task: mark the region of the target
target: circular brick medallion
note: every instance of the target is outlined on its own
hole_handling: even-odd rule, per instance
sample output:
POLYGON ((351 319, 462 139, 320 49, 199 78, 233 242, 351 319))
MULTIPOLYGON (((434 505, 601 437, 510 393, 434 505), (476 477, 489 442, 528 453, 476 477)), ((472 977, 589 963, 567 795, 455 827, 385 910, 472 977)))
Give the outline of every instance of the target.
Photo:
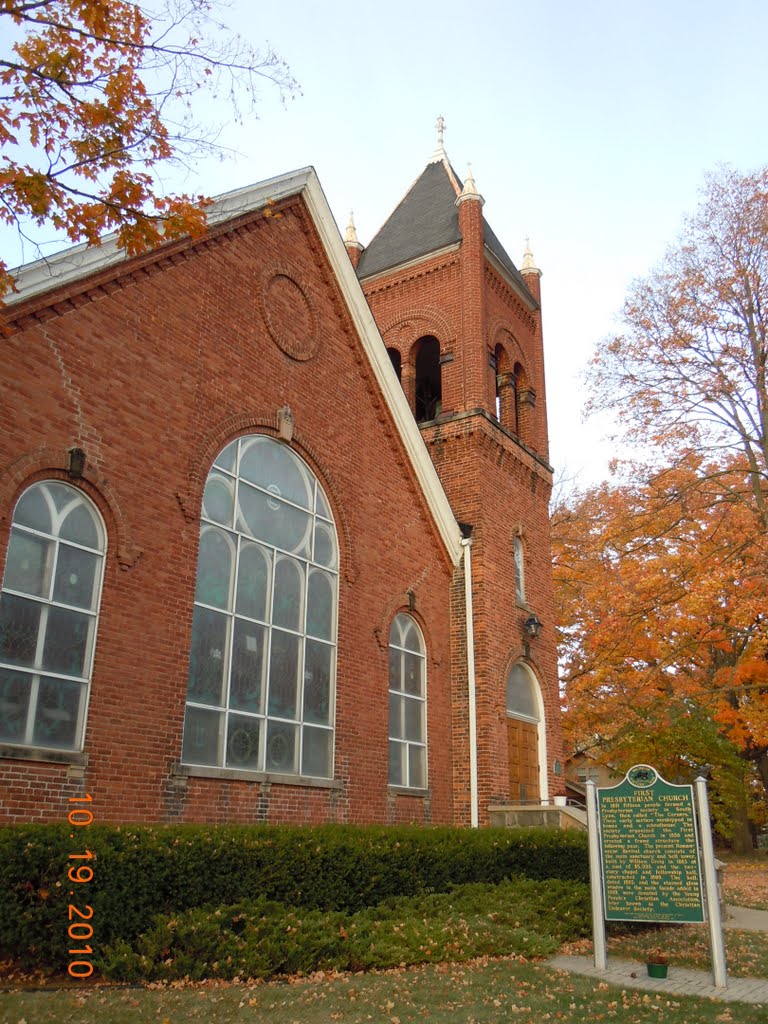
POLYGON ((267 276, 262 289, 262 307, 269 333, 280 349, 295 360, 306 361, 316 354, 320 339, 316 316, 306 288, 293 274, 280 270, 267 276))

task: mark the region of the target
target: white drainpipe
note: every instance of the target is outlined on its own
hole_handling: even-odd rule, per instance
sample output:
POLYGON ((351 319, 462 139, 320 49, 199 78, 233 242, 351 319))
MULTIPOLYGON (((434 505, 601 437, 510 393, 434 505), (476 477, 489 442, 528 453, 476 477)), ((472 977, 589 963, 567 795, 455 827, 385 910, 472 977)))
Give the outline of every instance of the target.
POLYGON ((468 707, 470 780, 471 826, 476 829, 479 825, 478 800, 478 769, 477 746, 476 691, 474 644, 473 601, 472 595, 471 538, 462 538, 461 543, 464 550, 464 565, 466 632, 468 687, 468 707))

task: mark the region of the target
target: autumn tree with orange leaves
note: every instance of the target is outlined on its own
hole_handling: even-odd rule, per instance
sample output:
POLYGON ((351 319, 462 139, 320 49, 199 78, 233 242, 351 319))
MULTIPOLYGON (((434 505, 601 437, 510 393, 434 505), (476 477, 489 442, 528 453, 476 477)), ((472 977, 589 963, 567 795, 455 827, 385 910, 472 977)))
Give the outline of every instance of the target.
MULTIPOLYGON (((31 241, 30 231, 46 224, 73 241, 97 245, 102 234, 112 230, 129 254, 151 247, 161 240, 201 232, 205 221, 202 197, 165 195, 157 183, 157 170, 163 164, 218 150, 217 135, 221 125, 207 127, 197 122, 195 104, 207 92, 237 119, 253 112, 260 85, 267 81, 285 96, 298 88, 286 65, 269 47, 261 52, 227 30, 215 17, 222 4, 213 0, 166 0, 153 10, 127 0, 0 0, 0 221, 17 229, 24 240, 31 241)), ((7 265, 0 260, 0 297, 11 285, 7 265)))
POLYGON ((625 431, 625 439, 654 450, 657 466, 674 465, 698 454, 708 465, 710 484, 749 504, 762 531, 768 530, 768 390, 767 383, 768 335, 768 168, 744 176, 727 167, 707 178, 699 210, 686 222, 682 235, 653 273, 633 285, 623 311, 624 333, 606 340, 598 347, 590 370, 591 410, 611 410, 625 431), (742 469, 743 475, 731 475, 734 464, 742 469))
POLYGON ((737 844, 748 846, 747 819, 765 820, 768 789, 768 446, 768 168, 743 176, 726 166, 707 178, 700 206, 657 268, 632 288, 623 310, 624 332, 599 344, 589 371, 590 409, 613 412, 626 443, 637 445, 637 461, 620 464, 616 484, 594 488, 559 504, 552 519, 566 705, 566 730, 575 746, 597 745, 605 759, 624 769, 636 761, 651 761, 672 779, 709 775, 718 829, 737 844))
POLYGON ((754 512, 726 495, 744 483, 742 472, 719 472, 712 483, 712 467, 692 460, 685 465, 659 472, 645 484, 602 485, 558 504, 552 519, 567 734, 573 747, 587 750, 624 770, 638 761, 653 763, 667 778, 688 781, 702 773, 710 778, 713 809, 720 832, 738 845, 751 846, 746 821, 764 822, 768 803, 768 549, 764 534, 754 529, 754 512))

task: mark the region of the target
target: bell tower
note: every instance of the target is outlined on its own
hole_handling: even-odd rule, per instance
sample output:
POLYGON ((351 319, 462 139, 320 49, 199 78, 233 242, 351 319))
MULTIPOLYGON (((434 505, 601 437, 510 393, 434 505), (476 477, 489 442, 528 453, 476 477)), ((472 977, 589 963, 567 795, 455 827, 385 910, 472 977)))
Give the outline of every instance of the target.
MULTIPOLYGON (((487 823, 492 805, 537 801, 563 791, 561 733, 548 512, 553 472, 548 460, 540 276, 528 244, 519 270, 485 219, 483 202, 470 167, 462 183, 444 149, 445 121, 437 120, 438 142, 429 162, 368 246, 363 249, 354 234, 353 264, 411 408, 457 519, 471 538, 478 797, 479 823, 487 823)), ((454 787, 456 820, 471 820, 466 767, 469 759, 469 674, 463 604, 463 568, 456 579, 454 647, 454 787)))

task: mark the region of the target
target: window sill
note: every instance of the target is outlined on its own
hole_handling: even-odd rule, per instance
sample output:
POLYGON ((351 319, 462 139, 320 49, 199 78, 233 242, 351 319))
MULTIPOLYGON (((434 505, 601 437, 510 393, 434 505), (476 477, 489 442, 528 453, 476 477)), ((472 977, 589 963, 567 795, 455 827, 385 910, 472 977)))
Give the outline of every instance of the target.
POLYGON ((388 785, 388 790, 391 795, 416 797, 420 798, 431 797, 431 788, 416 788, 388 785))
POLYGON ((0 744, 0 759, 7 759, 53 763, 71 766, 86 767, 88 762, 88 755, 83 752, 76 751, 56 750, 44 748, 15 746, 6 744, 0 744))
POLYGON ((190 778, 206 778, 261 783, 265 782, 281 785, 287 785, 331 789, 341 789, 343 784, 339 780, 252 771, 244 771, 235 769, 181 764, 174 764, 170 773, 175 777, 190 778))

